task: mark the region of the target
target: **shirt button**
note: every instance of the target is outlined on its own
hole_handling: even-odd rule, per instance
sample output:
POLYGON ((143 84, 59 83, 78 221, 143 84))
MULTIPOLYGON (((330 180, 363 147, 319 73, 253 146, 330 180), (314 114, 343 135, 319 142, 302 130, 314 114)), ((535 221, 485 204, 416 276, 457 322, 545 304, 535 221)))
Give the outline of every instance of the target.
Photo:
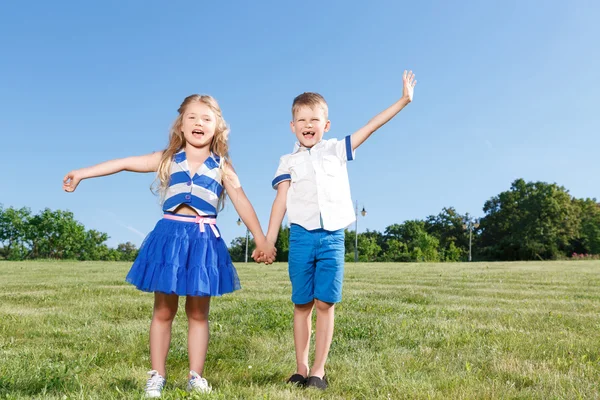
POLYGON ((188 181, 187 184, 187 186, 191 186, 192 185, 192 181, 188 181))

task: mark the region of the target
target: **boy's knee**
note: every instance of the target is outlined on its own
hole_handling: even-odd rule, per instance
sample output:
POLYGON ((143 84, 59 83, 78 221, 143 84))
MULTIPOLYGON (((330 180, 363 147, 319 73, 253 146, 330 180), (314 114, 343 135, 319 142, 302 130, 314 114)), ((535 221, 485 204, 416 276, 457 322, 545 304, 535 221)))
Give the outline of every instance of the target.
POLYGON ((316 301, 312 300, 310 302, 302 304, 294 304, 294 308, 298 311, 301 312, 305 312, 312 311, 315 302, 316 301))
POLYGON ((321 311, 326 312, 333 308, 335 305, 335 303, 325 302, 317 299, 316 301, 315 299, 315 304, 317 311, 321 311))

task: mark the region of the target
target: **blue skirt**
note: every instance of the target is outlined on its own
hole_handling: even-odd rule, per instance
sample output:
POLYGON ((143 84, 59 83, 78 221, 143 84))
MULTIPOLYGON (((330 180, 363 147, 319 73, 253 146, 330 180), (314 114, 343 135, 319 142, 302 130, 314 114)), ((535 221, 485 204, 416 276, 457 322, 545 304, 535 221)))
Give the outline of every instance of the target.
POLYGON ((193 222, 194 217, 189 217, 192 222, 163 219, 159 220, 154 229, 145 239, 140 248, 139 253, 125 280, 134 285, 140 290, 148 292, 161 292, 167 294, 176 294, 180 296, 218 296, 235 291, 241 288, 237 272, 232 262, 226 245, 222 237, 217 237, 209 225, 205 224, 203 233, 199 224, 193 222))

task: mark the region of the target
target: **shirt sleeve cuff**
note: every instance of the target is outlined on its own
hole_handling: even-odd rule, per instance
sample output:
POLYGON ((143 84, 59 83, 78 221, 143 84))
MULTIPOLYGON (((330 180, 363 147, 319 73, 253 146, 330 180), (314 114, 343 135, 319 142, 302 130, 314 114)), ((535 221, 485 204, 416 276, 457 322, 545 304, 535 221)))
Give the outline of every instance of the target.
POLYGON ((345 137, 345 141, 346 157, 347 161, 351 161, 354 160, 355 156, 355 151, 352 149, 351 136, 349 135, 345 137))
POLYGON ((272 187, 275 189, 279 183, 280 183, 287 180, 291 180, 291 175, 289 174, 283 174, 278 176, 273 179, 272 183, 272 187))

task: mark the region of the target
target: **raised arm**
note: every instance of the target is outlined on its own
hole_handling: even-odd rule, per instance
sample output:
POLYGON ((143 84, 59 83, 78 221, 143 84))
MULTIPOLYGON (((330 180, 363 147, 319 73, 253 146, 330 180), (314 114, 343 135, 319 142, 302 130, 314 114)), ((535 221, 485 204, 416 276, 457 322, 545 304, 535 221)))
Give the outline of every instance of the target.
POLYGON ((274 260, 276 251, 274 245, 267 243, 266 239, 261 227, 254 209, 242 188, 238 177, 231 165, 225 164, 225 175, 223 179, 224 186, 238 214, 253 236, 256 244, 256 250, 263 253, 270 262, 274 260))
POLYGON ((378 129, 385 124, 401 111, 404 107, 410 103, 413 99, 414 87, 416 84, 415 75, 411 72, 404 71, 403 76, 403 94, 401 98, 385 110, 380 113, 370 120, 366 125, 355 132, 351 136, 352 149, 354 150, 360 146, 365 141, 378 129))
POLYGON ((140 172, 156 172, 161 159, 162 151, 144 155, 111 160, 93 166, 71 171, 63 178, 63 189, 67 192, 73 192, 77 187, 80 181, 84 179, 92 178, 109 175, 123 171, 140 172))

